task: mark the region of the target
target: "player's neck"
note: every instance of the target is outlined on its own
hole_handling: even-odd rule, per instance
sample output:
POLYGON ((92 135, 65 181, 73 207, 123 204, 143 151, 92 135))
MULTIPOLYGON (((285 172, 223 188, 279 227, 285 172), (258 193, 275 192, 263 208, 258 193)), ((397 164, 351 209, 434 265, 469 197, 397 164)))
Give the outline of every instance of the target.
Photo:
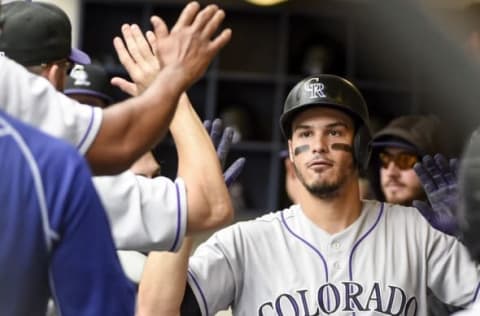
POLYGON ((337 233, 345 229, 355 221, 361 214, 362 203, 359 195, 358 180, 345 184, 336 195, 328 198, 319 198, 307 192, 308 191, 302 192, 299 205, 300 204, 306 216, 320 228, 325 231, 331 234, 337 233))

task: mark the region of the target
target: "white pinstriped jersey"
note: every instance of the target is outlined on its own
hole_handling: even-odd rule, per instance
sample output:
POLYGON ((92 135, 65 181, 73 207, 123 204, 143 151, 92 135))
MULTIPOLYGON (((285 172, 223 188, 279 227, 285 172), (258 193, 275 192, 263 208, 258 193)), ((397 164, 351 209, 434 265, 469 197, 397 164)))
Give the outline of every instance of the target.
POLYGON ((234 315, 344 315, 427 315, 426 294, 428 286, 442 300, 453 305, 464 306, 475 300, 480 280, 480 269, 471 260, 464 246, 455 239, 433 228, 416 209, 372 201, 364 201, 361 216, 345 230, 332 235, 322 230, 306 217, 299 205, 246 222, 238 223, 218 232, 198 248, 190 259, 188 281, 196 297, 203 315, 214 315, 217 311, 232 307, 234 315))
POLYGON ((12 116, 39 129, 52 136, 63 139, 77 148, 80 153, 85 154, 95 138, 101 125, 102 117, 102 109, 80 104, 57 91, 46 79, 28 72, 25 68, 4 56, 0 56, 0 109, 12 116))

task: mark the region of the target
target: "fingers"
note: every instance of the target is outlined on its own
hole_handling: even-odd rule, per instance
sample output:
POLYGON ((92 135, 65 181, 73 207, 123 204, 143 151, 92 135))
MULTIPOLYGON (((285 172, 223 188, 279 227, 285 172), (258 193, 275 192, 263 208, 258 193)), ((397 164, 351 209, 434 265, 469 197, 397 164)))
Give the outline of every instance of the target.
POLYGON ((217 10, 213 16, 206 24, 202 32, 202 36, 209 39, 211 38, 220 26, 223 21, 225 17, 225 12, 222 10, 217 10))
POLYGON ((124 92, 132 96, 137 96, 138 94, 137 86, 133 83, 128 81, 123 78, 117 77, 113 77, 111 80, 111 84, 118 87, 119 88, 124 92))
MULTIPOLYGON (((137 44, 133 34, 132 33, 132 27, 127 24, 123 24, 121 28, 122 35, 128 50, 128 51, 133 59, 134 62, 141 62, 143 58, 139 50, 139 48, 137 44)), ((138 36, 138 30, 136 33, 137 33, 138 36)))
POLYGON ((119 37, 115 37, 113 43, 116 52, 119 59, 120 63, 124 66, 128 73, 130 73, 134 70, 135 66, 135 62, 127 50, 124 44, 122 39, 119 37))
POLYGON ((437 188, 442 188, 447 186, 446 182, 440 169, 436 162, 430 155, 426 155, 423 159, 423 164, 427 170, 434 183, 437 188))
POLYGON ((456 178, 453 173, 449 163, 445 157, 441 154, 436 154, 434 157, 435 162, 439 169, 442 176, 445 181, 445 186, 457 184, 456 183, 456 178))
POLYGON ((220 161, 222 168, 225 164, 226 158, 230 150, 231 145, 232 143, 234 132, 233 128, 229 127, 227 127, 223 132, 220 142, 217 148, 217 155, 220 161))
POLYGON ((232 36, 232 32, 231 29, 226 29, 210 43, 210 47, 209 47, 212 53, 215 54, 229 42, 232 36))
POLYGON ((210 135, 212 123, 210 120, 206 120, 202 122, 204 123, 203 124, 208 134, 210 135))
POLYGON ((200 9, 200 5, 196 2, 190 2, 183 10, 180 15, 176 23, 172 29, 172 32, 176 31, 177 29, 185 27, 191 25, 200 9))
POLYGON ((434 183, 432 178, 427 170, 424 166, 423 162, 417 162, 414 166, 413 168, 419 179, 426 193, 428 194, 434 191, 437 187, 434 183))
POLYGON ((155 55, 156 55, 156 38, 155 34, 151 31, 147 31, 145 36, 146 36, 148 42, 152 51, 152 54, 155 55))
POLYGON ((154 29, 154 34, 157 40, 159 40, 168 36, 168 28, 166 24, 160 17, 156 16, 152 16, 150 20, 154 29))
POLYGON ((193 29, 196 30, 200 31, 204 29, 205 25, 211 21, 214 16, 219 10, 218 6, 214 5, 208 5, 208 6, 198 13, 192 25, 193 29))
POLYGON ((217 148, 222 134, 222 121, 219 119, 215 119, 212 124, 211 133, 210 131, 210 136, 212 140, 212 142, 215 148, 217 148))
POLYGON ((225 184, 226 182, 227 187, 228 187, 234 182, 235 182, 243 170, 246 160, 244 157, 240 157, 242 158, 239 158, 228 168, 224 174, 225 184))
MULTIPOLYGON (((137 52, 142 58, 136 62, 145 62, 146 66, 153 64, 154 66, 157 62, 157 60, 148 41, 146 39, 144 35, 138 25, 134 24, 131 27, 131 31, 132 37, 134 41, 131 46, 135 46, 137 52)), ((153 36, 155 35, 151 32, 153 36)), ((128 42, 127 45, 128 47, 128 42)))
MULTIPOLYGON (((127 46, 128 52, 133 60, 133 64, 134 62, 144 69, 152 69, 158 68, 158 62, 155 56, 149 43, 145 38, 140 28, 135 24, 132 25, 124 24, 121 29, 124 40, 127 46)), ((155 37, 152 32, 151 36, 155 37)))
POLYGON ((156 39, 147 34, 147 41, 156 48, 156 56, 161 67, 169 67, 174 70, 179 74, 178 78, 180 82, 186 89, 202 75, 203 75, 212 59, 218 52, 223 47, 227 44, 231 37, 231 30, 226 30, 212 40, 212 38, 225 17, 225 13, 215 5, 209 5, 200 11, 200 7, 198 3, 194 2, 186 6, 170 33, 168 33, 165 24, 160 18, 155 16, 151 18, 156 39))

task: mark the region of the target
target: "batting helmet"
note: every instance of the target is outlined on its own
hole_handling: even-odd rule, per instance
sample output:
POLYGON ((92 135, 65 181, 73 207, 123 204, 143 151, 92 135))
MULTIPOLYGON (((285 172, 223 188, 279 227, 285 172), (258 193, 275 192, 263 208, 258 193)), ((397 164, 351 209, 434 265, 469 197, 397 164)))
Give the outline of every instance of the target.
POLYGON ((283 113, 280 119, 280 123, 283 134, 287 139, 291 137, 291 125, 294 117, 300 112, 314 106, 329 107, 344 111, 354 119, 356 126, 355 136, 353 145, 354 153, 354 157, 358 165, 361 169, 366 170, 368 166, 368 162, 370 158, 371 150, 370 146, 371 134, 369 126, 369 115, 366 103, 360 92, 352 83, 345 79, 335 75, 320 74, 307 77, 295 85, 289 93, 285 101, 283 113))
POLYGON ((459 180, 460 206, 458 212, 458 220, 463 236, 463 240, 473 259, 480 263, 480 234, 477 230, 480 225, 480 128, 473 133, 467 146, 464 152, 460 167, 459 180))

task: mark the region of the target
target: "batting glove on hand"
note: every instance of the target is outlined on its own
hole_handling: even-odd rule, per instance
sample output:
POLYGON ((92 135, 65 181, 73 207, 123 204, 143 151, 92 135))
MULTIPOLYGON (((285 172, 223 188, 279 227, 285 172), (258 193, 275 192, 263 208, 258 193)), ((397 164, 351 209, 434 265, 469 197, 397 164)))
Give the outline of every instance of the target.
POLYGON ((428 155, 424 156, 421 162, 415 164, 414 169, 425 191, 430 205, 427 202, 415 200, 413 204, 433 227, 449 235, 456 236, 459 232, 458 222, 455 216, 459 201, 457 177, 458 163, 458 159, 452 159, 448 162, 446 158, 440 154, 436 154, 433 158, 428 155))
MULTIPOLYGON (((212 142, 217 151, 217 155, 220 161, 222 168, 224 167, 227 155, 228 155, 232 142, 234 131, 231 127, 222 128, 222 123, 220 119, 215 119, 213 123, 209 120, 205 120, 203 123, 212 140, 212 142)), ((234 161, 227 169, 224 174, 225 182, 228 188, 238 177, 242 171, 246 160, 243 156, 234 161)))

